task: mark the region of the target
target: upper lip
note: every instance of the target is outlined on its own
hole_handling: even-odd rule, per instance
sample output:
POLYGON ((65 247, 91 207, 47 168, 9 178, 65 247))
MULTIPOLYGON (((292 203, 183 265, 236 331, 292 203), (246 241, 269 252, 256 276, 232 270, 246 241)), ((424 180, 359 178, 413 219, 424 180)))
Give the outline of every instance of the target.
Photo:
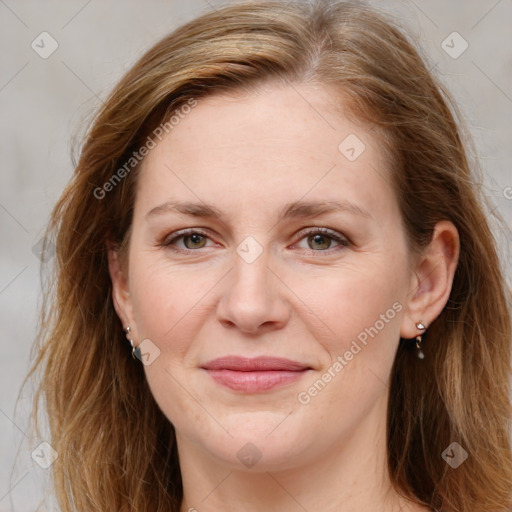
POLYGON ((227 356, 214 359, 202 365, 201 368, 208 370, 219 370, 250 371, 302 371, 310 368, 309 366, 296 361, 283 358, 271 357, 263 356, 254 358, 250 358, 237 356, 227 356))

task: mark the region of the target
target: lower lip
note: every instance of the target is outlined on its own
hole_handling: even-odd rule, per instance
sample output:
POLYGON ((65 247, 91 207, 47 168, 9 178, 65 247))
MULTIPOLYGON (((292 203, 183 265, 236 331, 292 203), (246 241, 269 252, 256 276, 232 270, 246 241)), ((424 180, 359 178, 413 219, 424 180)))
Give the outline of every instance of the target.
POLYGON ((275 370, 269 371, 237 371, 236 370, 206 370, 209 375, 218 383, 233 390, 254 393, 270 390, 274 388, 292 383, 300 379, 308 370, 296 371, 275 370))

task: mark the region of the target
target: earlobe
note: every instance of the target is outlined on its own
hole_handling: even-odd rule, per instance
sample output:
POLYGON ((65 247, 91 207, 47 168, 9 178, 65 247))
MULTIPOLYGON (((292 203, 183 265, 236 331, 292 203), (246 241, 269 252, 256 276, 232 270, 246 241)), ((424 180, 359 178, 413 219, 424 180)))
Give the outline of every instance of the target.
POLYGON ((420 322, 429 326, 441 313, 449 299, 459 256, 459 236, 457 230, 451 221, 440 221, 435 227, 431 242, 418 260, 411 282, 411 289, 407 301, 407 307, 401 330, 401 338, 412 338, 418 335, 416 324, 420 322))

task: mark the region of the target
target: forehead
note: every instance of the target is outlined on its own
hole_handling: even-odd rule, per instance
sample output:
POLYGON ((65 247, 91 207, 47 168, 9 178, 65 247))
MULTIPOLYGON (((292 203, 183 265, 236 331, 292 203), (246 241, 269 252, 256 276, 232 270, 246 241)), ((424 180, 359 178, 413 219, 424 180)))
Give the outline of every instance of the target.
POLYGON ((147 209, 170 199, 217 201, 227 208, 253 205, 272 209, 280 203, 298 199, 307 194, 308 199, 327 199, 344 199, 367 203, 378 202, 383 208, 390 207, 386 202, 395 202, 381 144, 376 136, 369 128, 351 121, 344 116, 338 95, 321 85, 279 84, 268 84, 254 91, 240 91, 198 99, 197 106, 191 108, 145 158, 140 174, 137 195, 136 210, 147 209))

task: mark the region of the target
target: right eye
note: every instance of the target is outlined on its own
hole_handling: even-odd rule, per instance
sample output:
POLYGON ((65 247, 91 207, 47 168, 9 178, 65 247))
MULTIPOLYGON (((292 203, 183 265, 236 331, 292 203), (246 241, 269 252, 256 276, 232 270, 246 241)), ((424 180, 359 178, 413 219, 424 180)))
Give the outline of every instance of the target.
POLYGON ((172 250, 186 252, 194 252, 207 246, 206 243, 209 238, 205 233, 196 229, 188 229, 177 232, 170 237, 167 237, 161 245, 172 250), (182 243, 184 247, 179 247, 178 243, 182 243))

